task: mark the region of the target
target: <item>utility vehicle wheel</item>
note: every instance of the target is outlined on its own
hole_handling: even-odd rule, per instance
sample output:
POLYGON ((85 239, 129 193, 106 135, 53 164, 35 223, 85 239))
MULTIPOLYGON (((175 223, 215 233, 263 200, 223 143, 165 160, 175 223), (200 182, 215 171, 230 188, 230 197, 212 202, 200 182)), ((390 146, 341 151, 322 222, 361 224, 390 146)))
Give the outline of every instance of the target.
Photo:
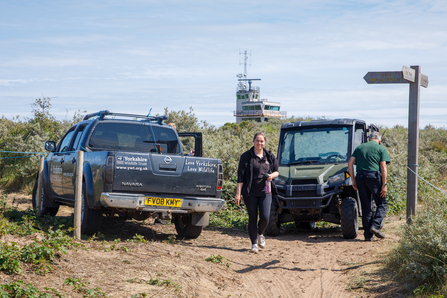
POLYGON ((102 215, 102 209, 89 209, 87 201, 86 188, 84 182, 82 186, 81 203, 82 203, 81 208, 81 234, 92 235, 98 232, 100 227, 102 215))
POLYGON ((201 234, 203 227, 201 226, 193 226, 192 223, 192 217, 191 215, 188 215, 184 216, 174 217, 174 222, 176 230, 180 239, 186 238, 187 239, 196 239, 201 234))
MULTIPOLYGON (((45 187, 42 188, 41 201, 40 216, 44 216, 48 214, 49 215, 54 217, 57 213, 59 208, 59 204, 57 207, 46 207, 48 200, 48 198, 45 192, 45 187)), ((38 182, 37 179, 33 188, 32 197, 32 205, 33 209, 37 209, 37 192, 38 182)))
POLYGON ((278 236, 280 233, 280 228, 281 224, 279 223, 277 214, 278 212, 278 205, 277 201, 275 197, 273 197, 272 200, 271 208, 269 217, 269 221, 267 227, 265 231, 265 235, 270 236, 278 236))
POLYGON ((353 239, 357 237, 358 233, 358 211, 357 202, 352 198, 344 198, 342 202, 341 209, 341 225, 343 237, 346 239, 353 239))
POLYGON ((296 226, 298 229, 307 230, 311 230, 315 228, 315 222, 295 222, 296 226))

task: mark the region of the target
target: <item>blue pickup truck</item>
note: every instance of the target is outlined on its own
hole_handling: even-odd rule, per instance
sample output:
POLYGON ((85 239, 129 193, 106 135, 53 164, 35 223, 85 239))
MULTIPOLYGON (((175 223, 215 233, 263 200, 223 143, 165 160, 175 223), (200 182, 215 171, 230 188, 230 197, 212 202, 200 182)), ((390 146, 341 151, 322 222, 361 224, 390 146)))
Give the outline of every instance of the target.
MULTIPOLYGON (((201 234, 202 228, 209 224, 209 213, 218 211, 224 206, 224 201, 221 197, 223 176, 222 162, 218 159, 202 157, 202 133, 177 133, 173 127, 163 123, 165 116, 157 117, 106 112, 102 111, 97 113, 86 115, 82 121, 72 126, 57 145, 54 141, 45 141, 45 149, 50 152, 45 160, 43 175, 43 187, 40 214, 56 216, 60 205, 74 206, 77 156, 79 149, 84 151, 82 195, 82 208, 81 233, 91 235, 99 231, 103 213, 125 215, 137 220, 144 220, 152 217, 172 220, 180 238, 196 238, 201 234), (180 137, 194 137, 195 155, 184 154, 180 137)), ((32 196, 33 207, 36 208, 37 181, 32 196)))

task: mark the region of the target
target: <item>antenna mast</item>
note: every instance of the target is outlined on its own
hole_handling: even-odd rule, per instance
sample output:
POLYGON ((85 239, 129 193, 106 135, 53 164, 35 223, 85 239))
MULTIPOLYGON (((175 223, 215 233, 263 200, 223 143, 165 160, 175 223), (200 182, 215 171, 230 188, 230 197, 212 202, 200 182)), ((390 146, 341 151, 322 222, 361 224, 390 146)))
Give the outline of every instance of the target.
POLYGON ((247 75, 247 65, 251 66, 251 65, 248 61, 249 57, 247 56, 251 56, 251 51, 249 54, 247 50, 245 50, 244 53, 238 53, 241 54, 239 55, 244 54, 243 60, 243 64, 241 61, 239 64, 240 65, 244 64, 244 74, 246 78, 247 75))
MULTIPOLYGON (((243 62, 242 63, 240 58, 239 66, 240 65, 244 64, 244 73, 241 73, 237 74, 238 80, 239 81, 238 85, 237 90, 246 90, 246 84, 241 81, 247 81, 247 65, 251 65, 249 61, 249 56, 251 56, 251 52, 249 52, 246 50, 242 53, 240 50, 239 55, 244 55, 243 60, 243 62)), ((251 87, 251 80, 249 83, 249 91, 251 87)))

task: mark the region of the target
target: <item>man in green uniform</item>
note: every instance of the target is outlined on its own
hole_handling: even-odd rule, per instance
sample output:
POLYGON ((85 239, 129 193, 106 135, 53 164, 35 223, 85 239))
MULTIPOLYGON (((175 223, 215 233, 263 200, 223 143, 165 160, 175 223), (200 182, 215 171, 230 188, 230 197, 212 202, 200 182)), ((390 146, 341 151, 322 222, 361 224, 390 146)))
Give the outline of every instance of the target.
POLYGON ((362 209, 362 222, 364 230, 365 241, 371 241, 374 235, 381 239, 386 237, 380 230, 387 210, 387 202, 386 198, 387 188, 387 165, 390 161, 388 153, 385 147, 380 145, 381 141, 381 136, 379 132, 372 132, 369 137, 370 141, 360 145, 355 149, 348 163, 349 172, 352 179, 354 189, 359 191, 360 200, 362 209), (376 211, 373 215, 372 206, 372 200, 374 200, 376 207, 376 211), (354 179, 354 164, 356 164, 357 174, 354 179))

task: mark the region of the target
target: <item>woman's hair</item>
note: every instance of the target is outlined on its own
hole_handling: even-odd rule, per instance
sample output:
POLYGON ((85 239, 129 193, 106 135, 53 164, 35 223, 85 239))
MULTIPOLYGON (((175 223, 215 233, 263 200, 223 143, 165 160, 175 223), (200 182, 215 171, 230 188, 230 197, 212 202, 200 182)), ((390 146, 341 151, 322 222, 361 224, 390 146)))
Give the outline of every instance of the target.
POLYGON ((256 140, 257 136, 261 135, 262 136, 264 137, 264 141, 267 142, 267 139, 265 133, 261 132, 258 132, 254 135, 253 142, 256 140))

